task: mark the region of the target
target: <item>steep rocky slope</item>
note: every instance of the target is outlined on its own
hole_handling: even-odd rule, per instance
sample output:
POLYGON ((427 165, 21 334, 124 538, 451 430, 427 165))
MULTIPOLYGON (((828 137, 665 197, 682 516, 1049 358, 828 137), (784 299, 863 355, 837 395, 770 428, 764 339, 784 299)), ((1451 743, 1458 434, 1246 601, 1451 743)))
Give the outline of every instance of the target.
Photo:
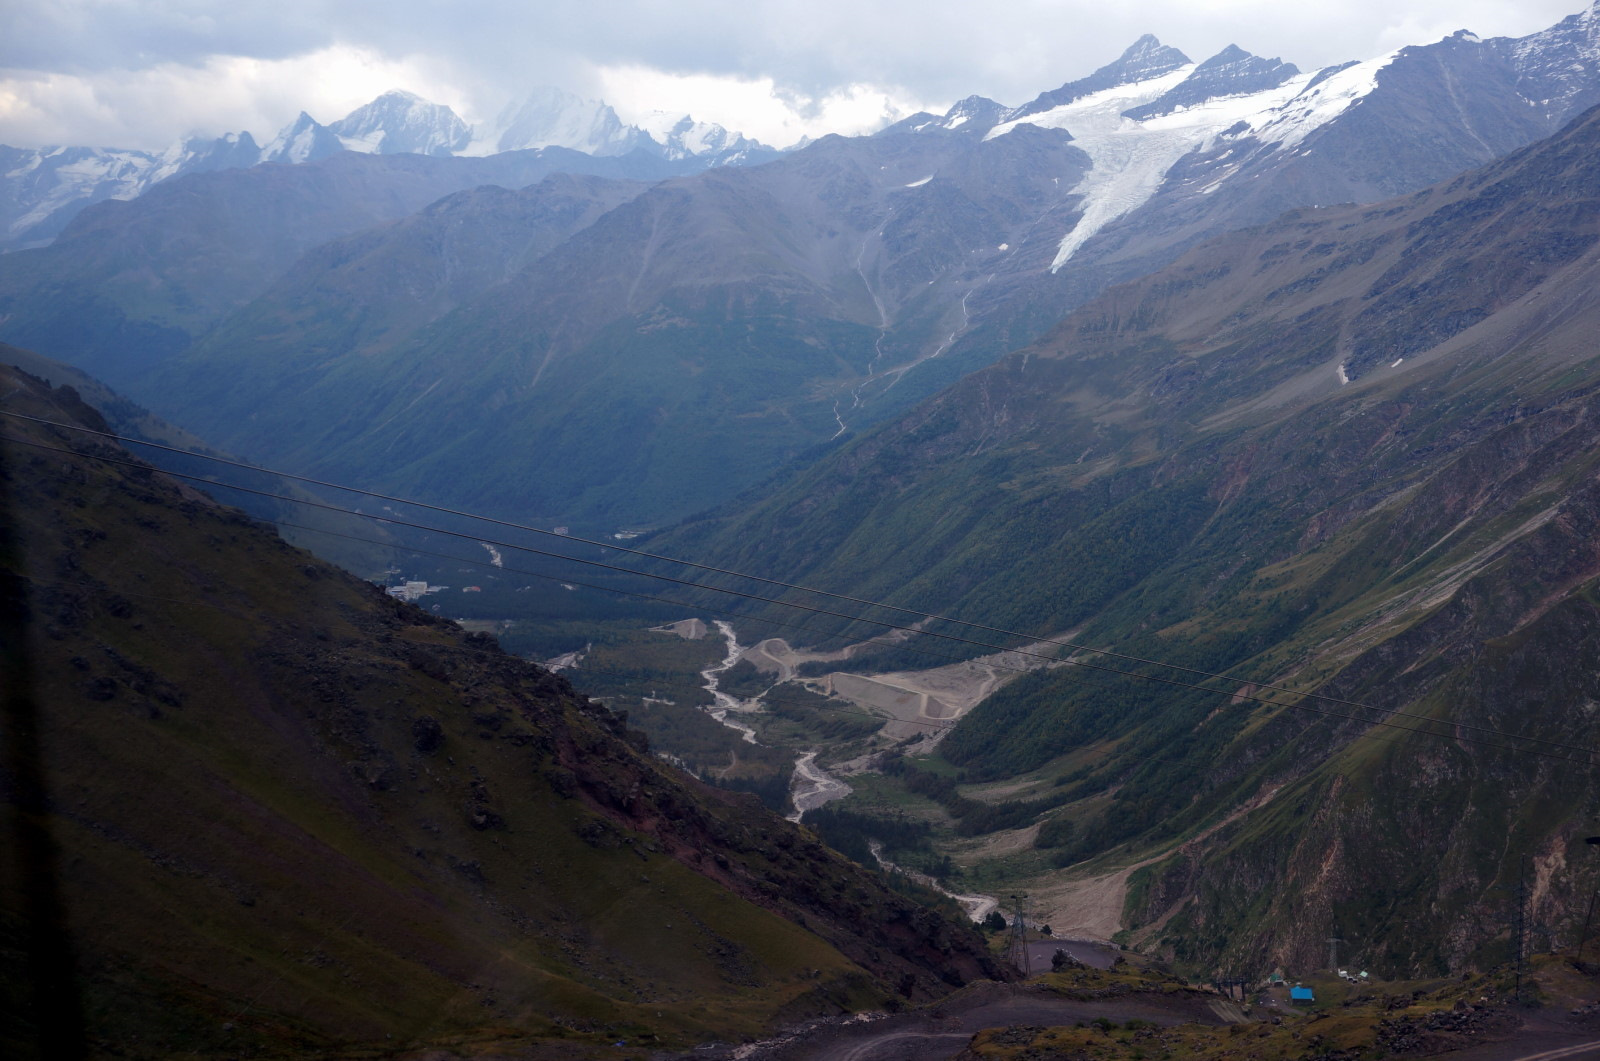
MULTIPOLYGON (((73 1056, 78 1008, 90 1054, 125 1056, 366 1056, 447 1043, 457 1055, 546 1044, 553 1056, 583 1056, 618 1039, 657 1047, 754 1033, 779 1020, 900 998, 930 998, 971 977, 1000 975, 972 929, 903 898, 748 798, 708 789, 654 760, 639 735, 556 677, 288 546, 253 521, 136 463, 114 446, 7 417, 3 424, 5 540, 5 860, 0 881, 7 1048, 19 1056, 73 1056)), ((98 426, 75 393, 7 368, 0 382, 5 410, 98 426)))
POLYGON ((330 495, 318 495, 300 483, 273 474, 248 472, 238 468, 229 481, 244 489, 234 489, 217 482, 217 465, 211 458, 235 459, 206 445, 204 441, 156 416, 81 370, 28 350, 0 343, 0 365, 15 367, 50 384, 70 387, 103 418, 114 434, 170 448, 139 447, 143 459, 164 470, 193 475, 213 482, 204 488, 216 499, 278 526, 284 539, 352 572, 379 572, 391 561, 394 539, 389 529, 373 526, 370 520, 281 498, 329 502, 330 495))
MULTIPOLYGON (((1329 933, 1360 939, 1362 960, 1389 970, 1446 968, 1505 957, 1505 886, 1528 855, 1534 918, 1570 941, 1598 870, 1580 854, 1597 793, 1592 769, 1595 552, 1596 270, 1600 268, 1600 111, 1590 111, 1557 136, 1453 181, 1377 206, 1303 211, 1208 244, 1152 277, 1114 290, 1070 316, 1051 334, 751 503, 684 526, 651 547, 1039 636, 1075 629, 1074 641, 1232 676, 1224 681, 1085 654, 1080 660, 1200 684, 1193 690, 1070 668, 1019 680, 965 719, 944 741, 942 755, 978 778, 1011 777, 1075 752, 1093 768, 1071 778, 1075 801, 1037 804, 1038 815, 1072 820, 1071 839, 1054 853, 1063 865, 1126 845, 1161 858, 1135 876, 1127 917, 1147 941, 1198 965, 1314 963, 1329 933)), ((905 649, 881 657, 884 667, 915 661, 905 649)))

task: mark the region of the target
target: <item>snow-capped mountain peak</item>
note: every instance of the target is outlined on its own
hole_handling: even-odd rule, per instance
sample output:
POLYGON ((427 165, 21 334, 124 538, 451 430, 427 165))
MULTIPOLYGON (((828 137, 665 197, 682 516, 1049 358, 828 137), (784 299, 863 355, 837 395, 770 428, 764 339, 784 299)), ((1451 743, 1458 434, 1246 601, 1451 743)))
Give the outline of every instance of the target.
POLYGON ((1125 112, 1126 116, 1138 120, 1165 114, 1215 98, 1243 95, 1276 88, 1300 73, 1295 65, 1276 59, 1263 59, 1230 44, 1223 51, 1199 64, 1183 82, 1151 103, 1125 112))
MULTIPOLYGON (((1062 238, 1050 269, 1058 270, 1081 246, 1108 224, 1145 203, 1156 193, 1169 170, 1184 156, 1209 147, 1225 134, 1294 147, 1317 127, 1333 119, 1374 88, 1377 73, 1394 55, 1325 74, 1303 74, 1291 64, 1260 58, 1231 45, 1204 63, 1169 67, 1170 54, 1144 66, 1163 72, 1137 81, 1117 83, 1085 94, 1071 93, 1067 102, 1043 110, 1021 109, 988 133, 989 138, 1006 134, 1022 123, 1067 130, 1094 164, 1075 190, 1083 195, 1081 219, 1062 238)), ((1141 48, 1144 56, 1160 55, 1152 42, 1141 48)))
POLYGON ((452 155, 466 147, 471 138, 471 129, 447 106, 434 103, 412 93, 400 90, 390 90, 327 127, 346 150, 382 154, 412 153, 440 156, 452 155))
POLYGON ((1045 112, 1093 94, 1129 85, 1146 83, 1191 65, 1191 61, 1182 51, 1162 44, 1153 34, 1144 34, 1124 51, 1117 60, 1098 69, 1088 76, 1042 94, 1033 101, 1009 113, 1006 118, 1011 120, 1045 112))
POLYGON ((249 132, 226 134, 218 138, 191 137, 179 140, 172 145, 158 158, 154 167, 143 179, 146 186, 180 173, 193 172, 207 172, 222 169, 249 167, 261 161, 262 151, 249 132))
POLYGON ((1116 77, 1118 84, 1131 84, 1162 76, 1191 62, 1181 50, 1164 45, 1154 34, 1144 34, 1128 47, 1116 61, 1101 68, 1093 76, 1104 78, 1116 77))
MULTIPOLYGON (((984 138, 1005 135, 1022 123, 1067 131, 1092 162, 1087 175, 1072 177, 1073 221, 1053 262, 1056 268, 1106 225, 1147 203, 1171 173, 1179 196, 1206 195, 1284 165, 1309 165, 1323 183, 1315 194, 1326 201, 1415 186, 1418 179, 1484 160, 1545 133, 1600 101, 1600 0, 1527 37, 1482 39, 1467 31, 1372 59, 1305 74, 1280 59, 1264 59, 1232 45, 1198 65, 1151 34, 1139 37, 1112 62, 1013 111, 976 95, 956 103, 942 116, 918 113, 879 131, 984 138), (1309 161, 1327 135, 1340 138, 1338 150, 1366 151, 1369 141, 1422 136, 1430 146, 1414 173, 1398 175, 1382 166, 1329 175, 1309 161), (1428 106, 1440 94, 1449 94, 1450 108, 1428 106)), ((84 148, 0 148, 0 249, 47 243, 85 205, 108 198, 131 199, 159 180, 210 169, 311 162, 345 150, 481 156, 522 148, 560 147, 606 157, 641 151, 671 163, 674 172, 774 157, 778 153, 719 126, 673 112, 656 113, 637 126, 625 123, 606 103, 545 87, 507 107, 498 122, 471 135, 451 109, 404 91, 388 92, 327 127, 303 112, 262 148, 247 134, 185 139, 164 152, 84 148)))
POLYGON ((487 154, 496 151, 561 147, 600 157, 623 155, 639 149, 670 160, 715 157, 721 162, 742 161, 752 152, 771 151, 757 142, 714 123, 698 122, 685 113, 656 111, 637 125, 624 123, 612 107, 602 101, 586 99, 554 87, 540 87, 504 109, 493 126, 479 131, 468 154, 487 154))
POLYGON ((673 160, 711 155, 740 154, 763 147, 759 143, 738 133, 731 133, 720 124, 695 121, 690 115, 656 111, 640 122, 639 126, 661 150, 664 157, 673 160))
POLYGON ((960 130, 963 134, 981 136, 1010 113, 1011 109, 991 99, 978 95, 971 95, 953 105, 941 116, 920 111, 901 119, 874 134, 879 136, 909 133, 942 133, 960 130))
POLYGON ((624 124, 610 106, 602 101, 585 99, 569 92, 546 86, 535 89, 522 99, 506 106, 493 127, 478 139, 480 144, 493 144, 488 153, 556 146, 601 157, 621 155, 640 147, 646 136, 641 130, 624 124))
POLYGON ((277 136, 262 150, 261 161, 298 164, 326 157, 344 149, 339 137, 314 119, 303 110, 296 119, 279 132, 277 136))
POLYGON ((1009 110, 1005 106, 991 99, 977 95, 971 95, 957 102, 945 114, 942 124, 945 129, 969 128, 974 129, 986 129, 992 127, 1009 110))

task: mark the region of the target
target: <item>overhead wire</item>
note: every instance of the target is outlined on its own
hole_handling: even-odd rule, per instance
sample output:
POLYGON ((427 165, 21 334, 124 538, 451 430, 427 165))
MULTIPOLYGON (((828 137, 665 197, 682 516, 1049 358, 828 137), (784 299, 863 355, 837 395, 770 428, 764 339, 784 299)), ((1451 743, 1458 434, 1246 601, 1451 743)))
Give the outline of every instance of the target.
MULTIPOLYGON (((494 564, 490 562, 405 546, 393 546, 410 554, 421 555, 542 579, 561 585, 568 585, 701 611, 697 604, 640 592, 584 582, 578 579, 494 564)), ((831 707, 826 704, 808 704, 794 699, 778 698, 779 702, 793 706, 874 719, 887 723, 896 722, 939 729, 952 729, 954 722, 908 719, 831 707)), ((275 525, 337 537, 352 541, 380 545, 389 544, 337 531, 281 521, 275 525)), ((723 616, 747 622, 757 622, 785 629, 808 630, 804 625, 734 612, 721 612, 723 616)), ((865 642, 886 645, 895 643, 868 638, 865 642)), ((951 660, 961 659, 948 654, 933 653, 951 660)), ((771 695, 770 689, 760 694, 763 701, 771 695)), ((593 668, 587 668, 587 673, 601 673, 593 668)))
MULTIPOLYGON (((564 585, 569 585, 702 611, 700 604, 620 588, 587 583, 569 576, 559 576, 499 565, 475 558, 468 558, 384 542, 332 530, 281 521, 274 525, 338 537, 353 541, 401 549, 410 554, 421 555, 530 576, 564 585)), ((778 702, 820 710, 946 730, 954 728, 955 722, 913 720, 809 704, 778 698, 778 702)), ((731 611, 721 611, 722 616, 746 622, 755 622, 790 630, 814 632, 814 628, 801 624, 731 611)), ((952 655, 927 646, 919 646, 868 638, 863 643, 885 644, 959 663, 971 661, 969 657, 952 655)), ((1118 760, 1188 765, 1185 760, 1118 753, 1118 760)), ((1034 673, 1038 668, 1015 667, 995 660, 985 665, 1019 674, 1034 673)), ((759 695, 764 701, 772 695, 770 689, 759 695)), ((1387 738, 1373 738, 1392 744, 1398 742, 1387 738)), ((1065 665, 1068 661, 1055 659, 1054 664, 1065 665)), ((597 673, 591 667, 587 673, 597 673)))
MULTIPOLYGON (((427 532, 462 538, 638 577, 656 580, 820 615, 828 616, 987 649, 997 652, 1009 652, 1064 664, 1076 668, 1120 675, 1177 688, 1185 688, 1281 708, 1305 711, 1329 717, 1441 739, 1473 744, 1511 754, 1524 754, 1591 767, 1597 764, 1592 760, 1556 755, 1530 748, 1514 748, 1459 733, 1444 733, 1403 725, 1383 719, 1369 718, 1312 706, 1305 703, 1286 703, 1239 690, 1231 693, 1190 682, 1090 663, 1077 659, 1058 660, 1024 648, 1008 647, 940 631, 922 629, 728 588, 700 583, 671 576, 533 548, 529 546, 402 519, 393 515, 378 515, 327 503, 211 479, 195 474, 153 468, 148 463, 134 459, 125 459, 49 445, 31 440, 5 436, 6 441, 112 464, 149 470, 159 470, 168 475, 264 497, 427 532)), ((1502 738, 1550 744, 1589 755, 1589 748, 1492 730, 1502 738)), ((1480 731, 1485 728, 1449 722, 1407 712, 1388 711, 1432 725, 1448 726, 1454 729, 1469 728, 1480 731)), ((229 464, 268 474, 268 470, 232 461, 224 461, 229 464)), ((1276 691, 1305 698, 1307 694, 1279 687, 1268 687, 1276 691)), ((71 427, 33 417, 22 418, 49 425, 71 427)), ((341 487, 336 484, 322 484, 356 493, 365 493, 361 489, 341 487)), ((1385 710, 1354 703, 1360 710, 1375 711, 1385 710)), ((515 525, 485 517, 486 522, 507 526, 515 525)), ((1233 681, 1241 680, 1211 673, 1207 676, 1233 681)), ((456 511, 455 514, 473 518, 470 513, 456 511)), ((179 451, 191 456, 206 457, 187 451, 179 451)), ((771 580, 750 576, 770 584, 771 580)), ((1160 666, 1159 662, 1139 660, 1160 666)), ((106 437, 104 432, 90 431, 106 437)))
MULTIPOLYGON (((948 623, 985 632, 1191 674, 1209 679, 1244 683, 1259 689, 1367 711, 1380 712, 1433 725, 1443 724, 1504 739, 1524 741, 1591 755, 1594 748, 1465 722, 1443 723, 1429 716, 1397 709, 1386 709, 1326 694, 1187 666, 1050 637, 1044 637, 752 574, 541 528, 468 511, 264 467, 233 459, 1 409, 6 416, 190 457, 324 488, 343 491, 548 537, 553 537, 710 573, 745 579, 776 587, 948 623)), ((900 629, 904 627, 861 616, 822 611, 829 615, 900 629)), ((751 598, 780 606, 803 607, 787 601, 751 595, 751 598)), ((673 580, 702 590, 728 592, 703 583, 673 580)), ((634 569, 614 568, 641 577, 666 577, 634 569)), ((302 500, 272 493, 267 496, 298 503, 302 500)), ((249 488, 222 483, 226 488, 244 490, 249 488)), ((439 533, 454 533, 441 528, 424 528, 439 533)))

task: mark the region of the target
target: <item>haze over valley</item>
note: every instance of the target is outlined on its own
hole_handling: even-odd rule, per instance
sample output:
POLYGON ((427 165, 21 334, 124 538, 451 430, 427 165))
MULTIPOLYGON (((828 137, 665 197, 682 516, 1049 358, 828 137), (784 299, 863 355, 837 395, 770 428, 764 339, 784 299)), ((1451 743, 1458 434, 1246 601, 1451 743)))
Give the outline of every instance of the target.
POLYGON ((194 135, 168 150, 0 145, 0 568, 5 584, 4 1051, 17 1057, 828 1058, 1600 1056, 1596 732, 1600 685, 1600 5, 1516 37, 1456 32, 1313 70, 1233 44, 1195 58, 1152 29, 1019 104, 969 94, 937 111, 885 107, 870 131, 771 144, 669 107, 633 120, 584 93, 525 88, 483 120, 399 88, 326 123, 304 111, 273 137, 194 135))

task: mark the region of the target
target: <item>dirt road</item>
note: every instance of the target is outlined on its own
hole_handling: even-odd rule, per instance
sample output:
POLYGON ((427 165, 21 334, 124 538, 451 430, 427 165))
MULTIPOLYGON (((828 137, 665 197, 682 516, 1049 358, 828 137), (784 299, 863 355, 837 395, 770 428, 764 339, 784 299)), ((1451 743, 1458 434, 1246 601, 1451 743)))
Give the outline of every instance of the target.
POLYGON ((976 1033, 987 1028, 1027 1025, 1059 1026, 1102 1017, 1120 1023, 1139 1018, 1165 1027, 1190 1021, 1214 1025, 1223 1024, 1201 994, 1175 996, 1139 995, 1090 1002, 1069 1000, 1034 987, 984 982, 969 987, 935 1005, 906 1013, 883 1016, 873 1020, 815 1026, 790 1038, 739 1047, 702 1048, 684 1057, 717 1061, 947 1061, 960 1053, 976 1033))

